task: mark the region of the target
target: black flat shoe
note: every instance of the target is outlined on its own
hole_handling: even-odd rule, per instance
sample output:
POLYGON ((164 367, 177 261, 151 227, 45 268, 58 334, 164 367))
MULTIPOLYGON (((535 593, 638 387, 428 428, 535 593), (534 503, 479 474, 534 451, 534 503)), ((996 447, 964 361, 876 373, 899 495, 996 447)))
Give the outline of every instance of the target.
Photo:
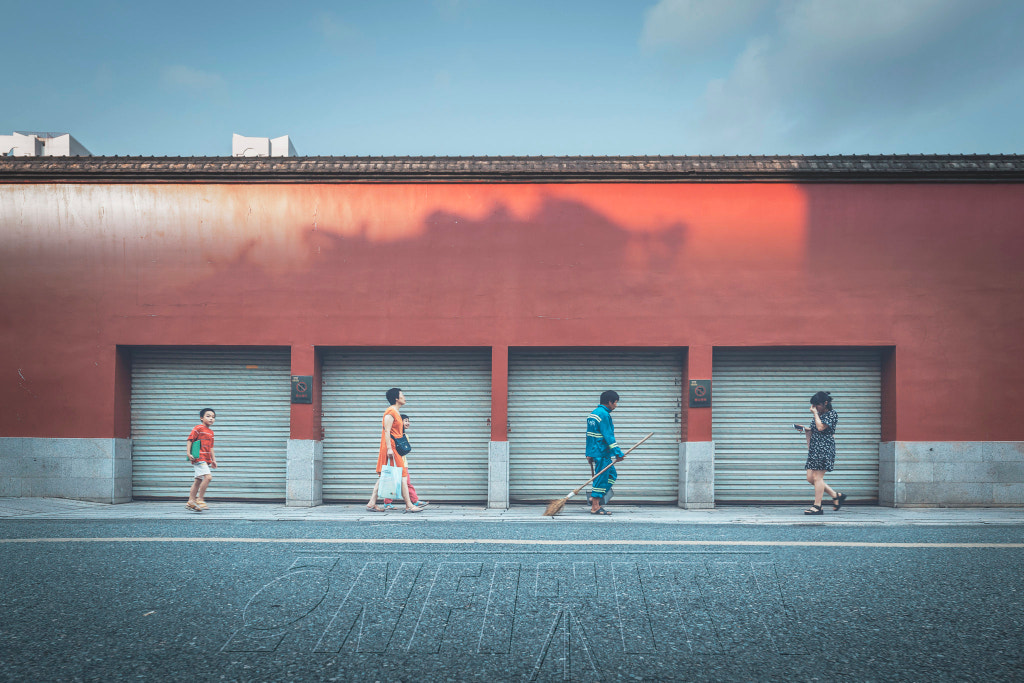
POLYGON ((823 511, 822 506, 818 505, 813 505, 803 511, 805 515, 823 515, 823 511))
POLYGON ((833 497, 832 507, 834 511, 838 511, 841 507, 843 502, 847 497, 845 493, 839 493, 834 499, 833 497))

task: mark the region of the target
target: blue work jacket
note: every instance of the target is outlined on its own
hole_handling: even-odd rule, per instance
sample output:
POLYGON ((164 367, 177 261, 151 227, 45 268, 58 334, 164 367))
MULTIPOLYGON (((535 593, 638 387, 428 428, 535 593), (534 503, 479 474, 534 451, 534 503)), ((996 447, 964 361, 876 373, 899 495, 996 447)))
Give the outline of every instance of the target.
POLYGON ((602 404, 593 410, 587 419, 587 432, 586 457, 600 459, 615 457, 623 457, 621 449, 617 445, 614 432, 614 427, 610 411, 602 404))

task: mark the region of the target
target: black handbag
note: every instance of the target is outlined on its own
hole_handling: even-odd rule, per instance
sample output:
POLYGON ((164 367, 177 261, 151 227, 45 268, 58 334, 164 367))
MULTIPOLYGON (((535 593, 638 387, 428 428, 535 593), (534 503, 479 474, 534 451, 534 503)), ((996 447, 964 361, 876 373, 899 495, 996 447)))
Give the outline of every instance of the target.
POLYGON ((412 447, 407 438, 404 435, 400 437, 392 437, 393 442, 394 440, 395 449, 399 455, 404 456, 412 451, 412 447))

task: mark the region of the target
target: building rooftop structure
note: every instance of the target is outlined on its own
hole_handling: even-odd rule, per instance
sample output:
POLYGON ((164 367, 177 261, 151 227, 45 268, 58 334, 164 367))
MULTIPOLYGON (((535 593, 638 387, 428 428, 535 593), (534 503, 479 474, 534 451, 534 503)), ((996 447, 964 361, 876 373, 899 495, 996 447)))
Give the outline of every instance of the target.
POLYGON ((232 157, 296 157, 297 153, 288 135, 275 138, 263 137, 250 137, 237 134, 232 135, 232 157))
POLYGON ((78 140, 68 133, 15 131, 10 135, 0 135, 0 157, 41 157, 91 156, 91 153, 78 140))
POLYGON ((260 183, 265 182, 315 183, 392 182, 854 182, 1024 182, 1024 155, 1010 154, 935 155, 743 156, 460 156, 194 157, 125 157, 31 158, 0 157, 0 182, 132 182, 137 183, 218 182, 260 183))

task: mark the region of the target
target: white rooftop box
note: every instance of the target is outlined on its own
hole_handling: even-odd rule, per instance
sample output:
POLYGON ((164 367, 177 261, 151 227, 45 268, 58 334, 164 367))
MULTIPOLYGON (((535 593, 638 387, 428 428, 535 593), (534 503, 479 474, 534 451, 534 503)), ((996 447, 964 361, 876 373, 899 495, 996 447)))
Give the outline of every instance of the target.
POLYGON ((272 139, 263 137, 252 137, 233 134, 232 139, 232 157, 285 157, 298 156, 295 149, 287 135, 272 139))
POLYGON ((15 132, 10 135, 0 135, 0 156, 91 156, 90 152, 72 136, 66 133, 15 132))

